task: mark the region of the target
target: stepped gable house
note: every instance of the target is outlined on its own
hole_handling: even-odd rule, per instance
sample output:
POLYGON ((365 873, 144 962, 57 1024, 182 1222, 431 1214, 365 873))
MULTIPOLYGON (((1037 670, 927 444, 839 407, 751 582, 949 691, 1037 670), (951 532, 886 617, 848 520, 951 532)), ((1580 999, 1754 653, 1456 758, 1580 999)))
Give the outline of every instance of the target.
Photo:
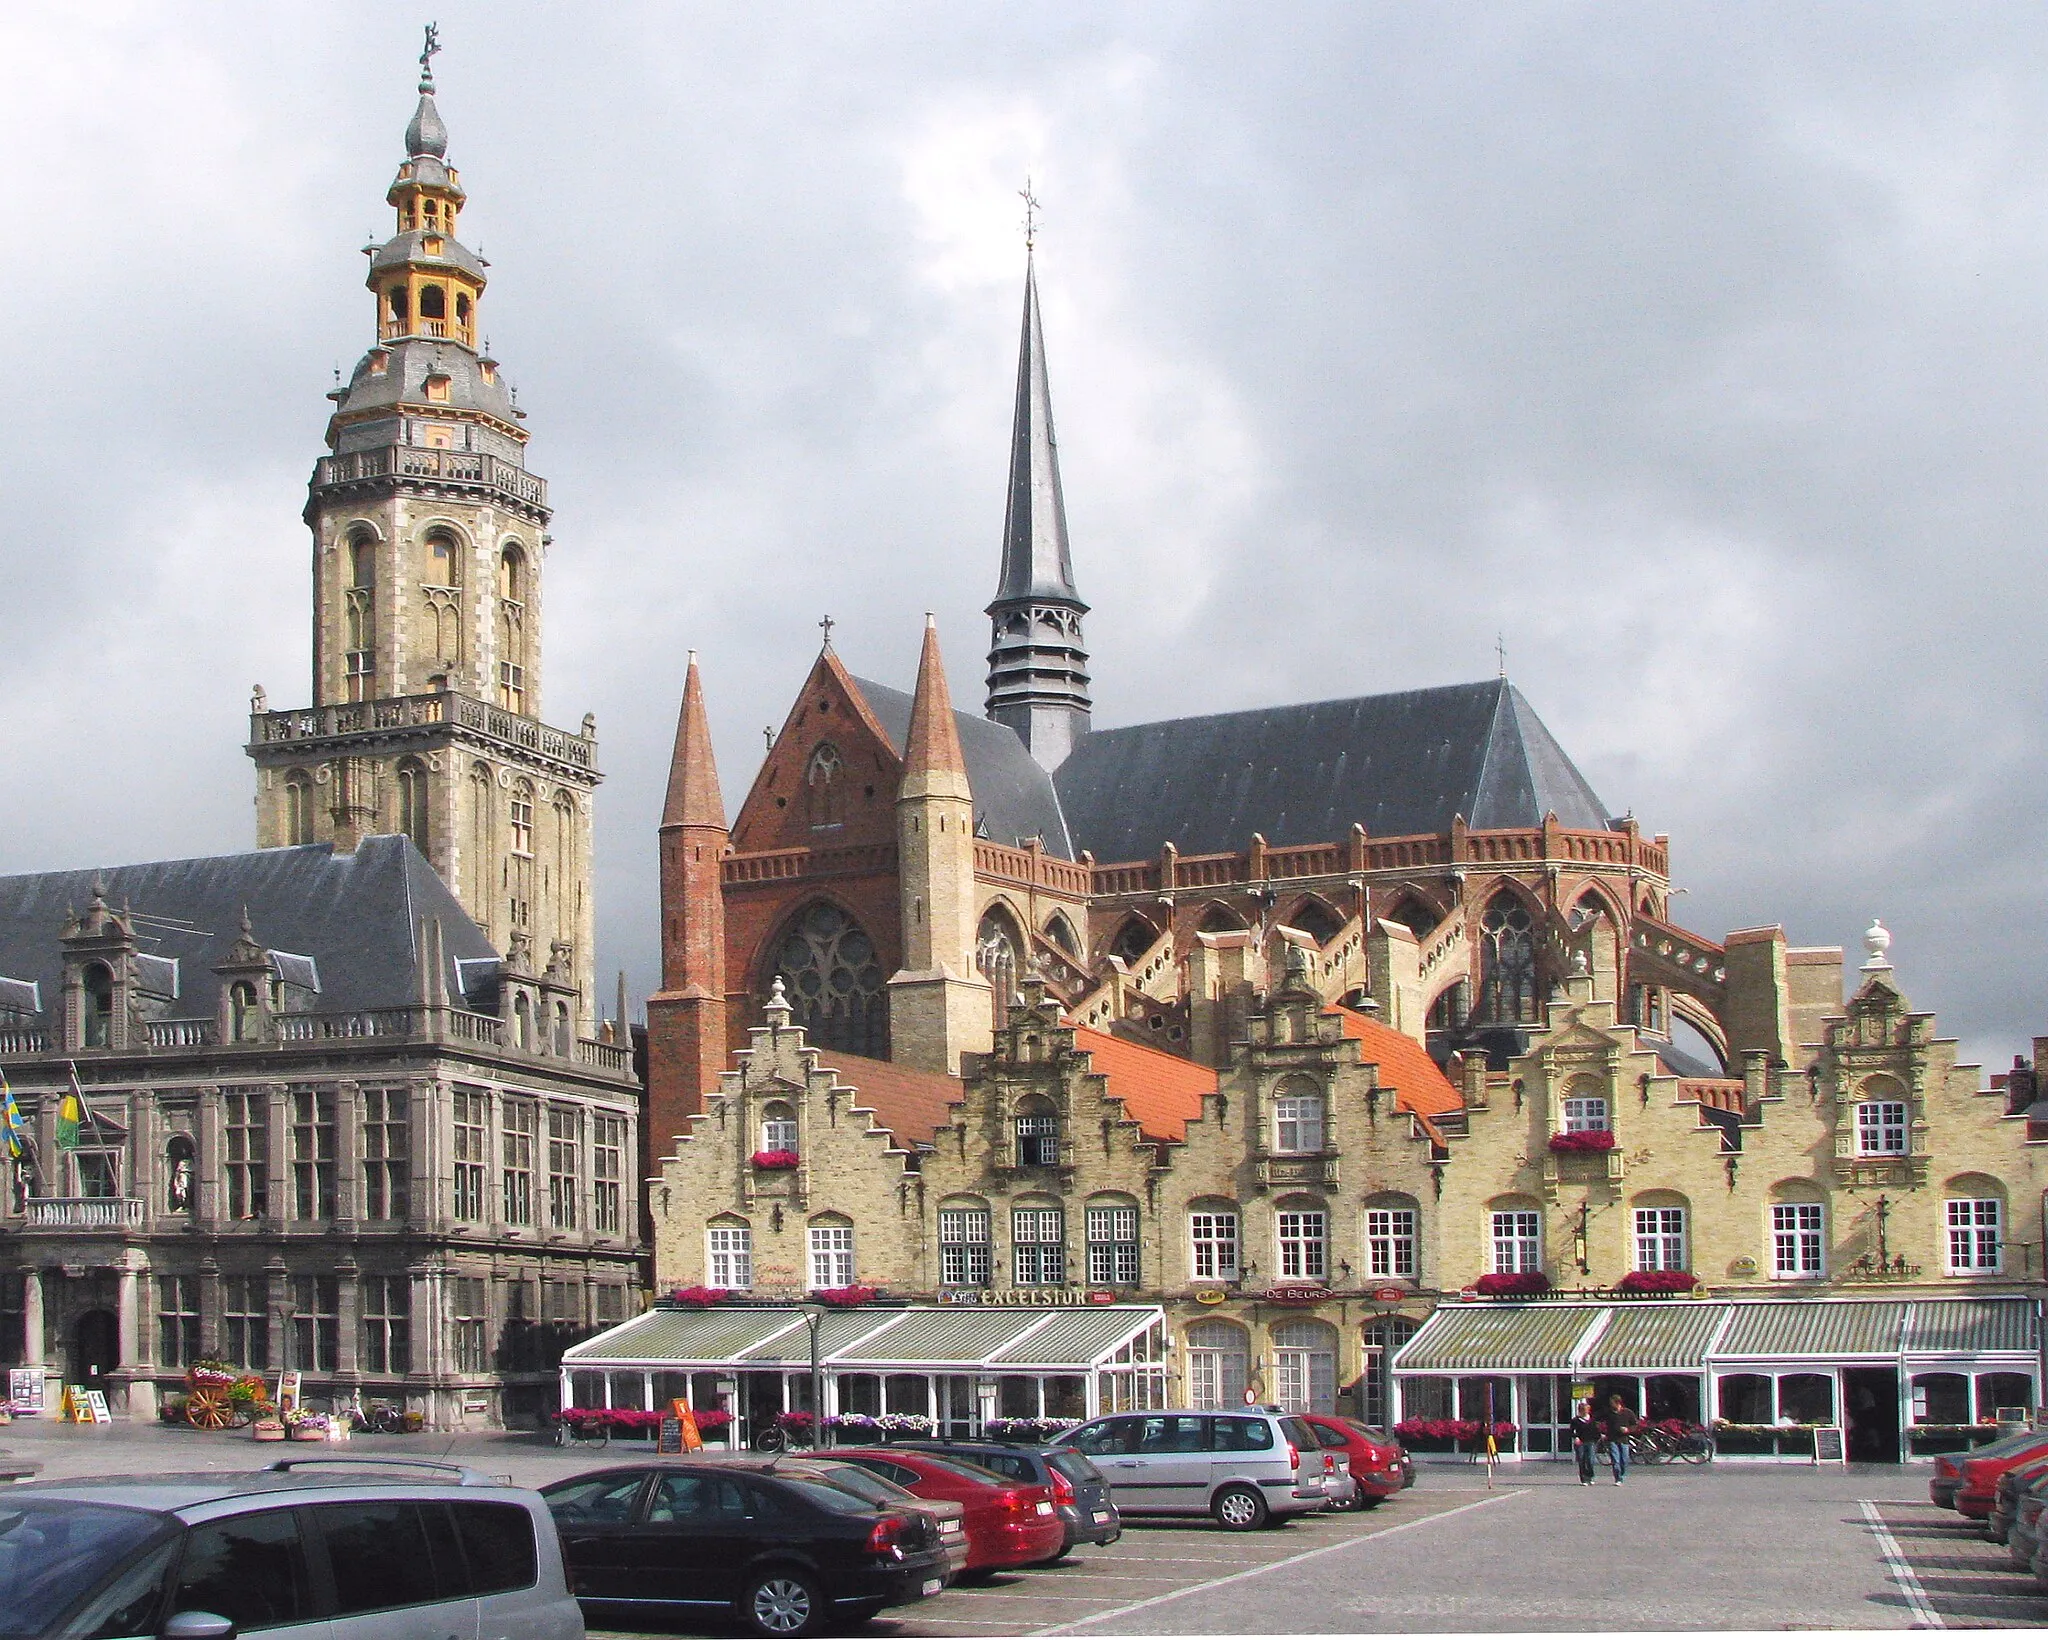
POLYGON ((542 587, 549 542, 545 483, 526 468, 524 416, 480 338, 485 264, 456 237, 466 200, 433 91, 429 44, 404 159, 389 192, 395 234, 369 250, 373 342, 335 401, 304 513, 314 541, 311 704, 274 712, 258 689, 247 748, 257 767, 257 853, 0 879, 0 1058, 31 1137, 0 1210, 0 1354, 146 1415, 200 1356, 256 1372, 299 1371, 312 1402, 359 1393, 423 1412, 436 1427, 482 1426, 551 1412, 561 1346, 628 1313, 638 1281, 639 1091, 621 1029, 595 1024, 590 810, 598 775, 593 722, 558 730, 541 719, 542 587), (58 1105, 74 1074, 85 1106, 77 1147, 59 1147, 58 1105))

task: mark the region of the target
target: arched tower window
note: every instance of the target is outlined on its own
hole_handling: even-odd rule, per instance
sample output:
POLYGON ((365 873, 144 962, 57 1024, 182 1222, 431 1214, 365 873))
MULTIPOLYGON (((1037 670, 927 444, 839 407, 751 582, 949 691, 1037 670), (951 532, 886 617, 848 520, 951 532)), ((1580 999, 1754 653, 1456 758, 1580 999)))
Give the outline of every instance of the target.
POLYGON ((237 1042, 257 1041, 259 1033, 260 1011, 257 988, 247 980, 234 982, 229 990, 231 1040, 237 1042))
POLYGON ((427 284, 420 289, 419 306, 421 317, 428 322, 428 335, 445 335, 446 296, 442 287, 435 284, 427 284))
POLYGON ((887 1059, 888 1039, 883 971, 871 939, 852 917, 835 905, 818 901, 802 911, 780 939, 770 972, 783 978, 794 1021, 804 1027, 811 1043, 877 1059, 887 1059))
POLYGON ((1078 960, 1081 955, 1080 942, 1070 921, 1063 913, 1055 911, 1047 921, 1044 931, 1046 938, 1068 956, 1078 960))
POLYGON ((1489 903, 1482 919, 1482 967, 1480 1019, 1497 1024, 1530 1023, 1536 1021, 1537 985, 1533 923, 1527 908, 1515 896, 1502 892, 1489 903))
POLYGON ((462 872, 471 886, 473 915, 487 903, 493 887, 491 880, 492 864, 496 856, 494 808, 495 783, 488 765, 480 762, 473 765, 468 782, 469 819, 467 860, 462 872))
POLYGON ((1159 938, 1159 931, 1143 918, 1133 914, 1121 927, 1110 945, 1109 954, 1129 964, 1137 962, 1159 938))
POLYGON ((426 537, 426 563, 424 567, 428 614, 433 623, 435 639, 435 658, 446 666, 458 663, 462 655, 461 572, 461 548, 452 532, 436 529, 426 537))
POLYGON ((1433 910, 1411 895, 1403 895, 1389 908, 1381 913, 1381 919, 1405 927, 1420 940, 1428 935, 1438 924, 1441 919, 1433 910))
POLYGON ((499 704, 511 712, 526 712, 526 670, 527 662, 525 620, 528 576, 525 555, 515 543, 503 548, 499 561, 498 589, 499 621, 499 704))
POLYGON ((351 538, 348 551, 349 584, 344 593, 344 678, 345 698, 353 703, 373 698, 375 690, 375 599, 377 541, 370 535, 359 533, 351 538))
POLYGON ((289 847, 310 844, 314 839, 314 811, 311 781, 304 771, 294 770, 287 775, 284 788, 284 822, 285 842, 289 847))
POLYGON ((84 1047, 107 1047, 111 1041, 115 991, 112 972, 104 963, 94 963, 87 967, 82 977, 82 1003, 81 1040, 84 1047))
POLYGON ((1015 997, 1024 943, 1021 932, 1013 918, 1000 906, 992 906, 981 918, 977 931, 976 957, 977 967, 990 984, 994 1024, 999 1028, 1007 1022, 1009 1009, 1015 997))
POLYGON ((1340 933, 1345 922, 1333 908, 1319 898, 1310 897, 1294 910, 1288 919, 1289 925, 1309 934, 1319 947, 1326 946, 1340 933))
POLYGON ((844 820, 845 771, 842 756, 834 744, 825 741, 815 748, 807 763, 804 776, 808 822, 812 829, 840 826, 844 820))
POLYGON ((508 838, 509 852, 507 863, 508 915, 512 928, 530 929, 532 925, 531 901, 534 866, 534 818, 535 788, 531 781, 522 778, 513 785, 508 806, 508 838))
POLYGON ((580 891, 578 871, 578 842, 575 805, 567 792, 558 792, 553 805, 554 834, 553 889, 556 911, 556 939, 573 946, 576 938, 580 891))
POLYGON ((1203 911, 1198 923, 1198 931, 1212 934, 1247 931, 1248 925, 1244 918, 1222 901, 1212 901, 1203 911))
POLYGON ((408 837, 423 854, 428 852, 430 844, 429 821, 429 786, 426 767, 417 758, 406 758, 400 762, 397 772, 398 820, 399 830, 408 837))

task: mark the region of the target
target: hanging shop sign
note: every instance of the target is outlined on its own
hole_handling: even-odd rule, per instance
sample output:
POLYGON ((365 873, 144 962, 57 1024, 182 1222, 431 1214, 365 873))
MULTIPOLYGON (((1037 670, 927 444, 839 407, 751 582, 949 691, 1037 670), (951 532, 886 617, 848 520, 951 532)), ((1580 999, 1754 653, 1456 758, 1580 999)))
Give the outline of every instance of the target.
POLYGON ((1228 1296, 1224 1291, 1215 1289, 1196 1290, 1192 1295, 1195 1303, 1207 1306, 1212 1306, 1224 1303, 1228 1296))
POLYGON ((1398 1304, 1404 1302, 1408 1296, 1407 1290, 1399 1287, 1382 1287, 1373 1291, 1370 1296, 1374 1302, 1385 1304, 1398 1304))

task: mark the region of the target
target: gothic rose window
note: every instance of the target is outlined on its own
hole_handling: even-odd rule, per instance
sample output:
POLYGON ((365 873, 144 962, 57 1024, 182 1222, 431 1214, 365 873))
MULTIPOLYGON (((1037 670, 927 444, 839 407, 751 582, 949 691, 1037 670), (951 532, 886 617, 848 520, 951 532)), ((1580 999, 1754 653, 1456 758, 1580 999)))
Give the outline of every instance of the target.
POLYGON ((784 936, 773 970, 783 978, 795 1022, 806 1029, 810 1043, 876 1058, 887 1058, 887 1031, 883 973, 870 937, 844 910, 821 902, 805 911, 784 936))

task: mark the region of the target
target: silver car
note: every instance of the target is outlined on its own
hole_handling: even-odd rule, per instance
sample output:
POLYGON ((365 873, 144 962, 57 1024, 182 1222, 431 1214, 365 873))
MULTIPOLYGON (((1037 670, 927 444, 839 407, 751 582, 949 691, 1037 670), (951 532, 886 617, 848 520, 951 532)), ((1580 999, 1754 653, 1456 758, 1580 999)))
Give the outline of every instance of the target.
POLYGON ((1228 1530, 1255 1530, 1274 1518, 1319 1511, 1330 1501, 1325 1479, 1334 1469, 1311 1428, 1279 1407, 1251 1406, 1240 1412, 1164 1412, 1105 1416, 1070 1431, 1062 1440, 1088 1455, 1107 1478, 1117 1509, 1128 1514, 1211 1515, 1228 1530))
POLYGON ((279 1640, 584 1640, 584 1623, 568 1587, 553 1517, 537 1494, 453 1465, 370 1459, 301 1459, 253 1472, 95 1477, 17 1485, 0 1493, 0 1637, 11 1640, 223 1640, 258 1632, 279 1640))

